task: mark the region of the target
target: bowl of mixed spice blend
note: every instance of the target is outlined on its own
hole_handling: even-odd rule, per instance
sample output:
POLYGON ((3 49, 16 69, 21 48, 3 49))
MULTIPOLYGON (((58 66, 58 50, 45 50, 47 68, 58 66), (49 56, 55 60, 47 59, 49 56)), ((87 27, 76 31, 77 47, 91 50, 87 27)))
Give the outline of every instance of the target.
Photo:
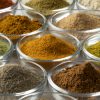
POLYGON ((18 2, 18 0, 0 0, 0 12, 6 12, 7 10, 11 10, 15 8, 18 2))
POLYGON ((34 96, 38 94, 33 95, 35 94, 32 94, 26 95, 20 98, 19 100, 78 100, 74 98, 74 97, 60 93, 57 93, 53 92, 54 93, 48 92, 44 92, 42 96, 41 95, 39 99, 34 99, 34 96), (59 94, 60 96, 57 95, 59 94), (52 95, 53 94, 55 95, 52 95))
POLYGON ((41 13, 46 16, 50 15, 59 11, 69 9, 71 8, 73 3, 74 3, 74 0, 26 0, 28 1, 24 0, 21 0, 21 3, 22 7, 30 9, 33 9, 41 13))
POLYGON ((71 11, 67 10, 68 11, 62 11, 57 13, 50 17, 48 21, 50 31, 51 30, 55 30, 64 31, 68 33, 68 32, 73 35, 76 36, 79 40, 83 40, 87 37, 100 31, 100 15, 99 11, 82 10, 78 11, 80 10, 75 10, 71 11))
POLYGON ((76 98, 78 99, 76 100, 99 100, 100 98, 100 71, 94 63, 96 61, 92 61, 92 60, 90 61, 67 61, 60 64, 53 68, 48 75, 49 86, 50 86, 51 91, 60 93, 64 93, 64 94, 72 96, 76 98))
POLYGON ((41 34, 39 35, 33 36, 35 35, 27 36, 26 36, 19 40, 19 42, 18 42, 16 47, 18 54, 21 60, 22 59, 29 59, 38 63, 44 67, 44 68, 48 70, 52 68, 52 67, 60 62, 65 61, 63 60, 74 59, 79 55, 80 48, 80 44, 77 38, 74 37, 68 34, 69 35, 64 36, 62 35, 58 32, 50 31, 46 31, 48 32, 41 32, 41 34))
POLYGON ((2 63, 8 61, 8 57, 10 57, 12 52, 13 52, 13 45, 11 41, 10 42, 9 38, 1 34, 0 35, 0 63, 2 63))
MULTIPOLYGON (((100 62, 100 33, 98 34, 94 34, 96 35, 91 36, 85 40, 84 41, 82 47, 83 52, 85 57, 88 59, 96 60, 100 62)), ((100 63, 99 64, 100 66, 100 63)))
POLYGON ((77 4, 77 7, 80 9, 87 9, 96 10, 100 10, 100 0, 76 0, 77 4))
POLYGON ((4 13, 1 13, 0 16, 1 14, 0 23, 0 32, 7 36, 8 36, 15 44, 17 40, 22 37, 26 35, 37 34, 37 33, 42 31, 46 28, 45 23, 46 25, 46 18, 41 14, 37 12, 35 12, 32 10, 12 10, 12 11, 4 13))
POLYGON ((21 62, 17 61, 12 63, 8 63, 3 65, 1 65, 0 70, 0 95, 1 93, 0 98, 0 100, 19 100, 19 98, 25 95, 32 94, 30 93, 37 94, 34 98, 38 99, 40 95, 42 95, 43 92, 47 82, 46 76, 46 72, 43 68, 43 67, 37 64, 30 61, 25 61, 24 59, 24 62, 21 62))

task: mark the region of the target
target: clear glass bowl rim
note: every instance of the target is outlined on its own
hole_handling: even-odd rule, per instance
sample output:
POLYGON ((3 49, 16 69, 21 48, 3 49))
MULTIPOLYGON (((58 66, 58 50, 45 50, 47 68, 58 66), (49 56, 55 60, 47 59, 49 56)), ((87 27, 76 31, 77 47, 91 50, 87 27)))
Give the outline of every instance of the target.
POLYGON ((100 28, 98 28, 87 30, 76 30, 78 31, 64 29, 61 28, 56 26, 52 23, 55 16, 59 15, 60 14, 64 14, 65 13, 66 14, 72 12, 73 14, 73 11, 84 12, 89 12, 87 13, 93 12, 97 12, 95 11, 99 12, 99 10, 88 10, 84 9, 83 11, 83 9, 77 10, 79 9, 74 9, 72 10, 66 10, 58 12, 49 17, 48 22, 49 27, 53 27, 52 28, 60 31, 69 32, 73 32, 78 33, 82 34, 80 33, 84 34, 82 33, 86 34, 90 32, 90 33, 99 32, 100 32, 100 28))
MULTIPOLYGON (((70 59, 77 55, 79 55, 80 51, 80 43, 78 39, 72 35, 70 34, 66 34, 66 36, 68 36, 72 38, 76 41, 77 45, 77 51, 73 54, 69 56, 59 59, 49 60, 43 60, 32 58, 26 55, 22 52, 21 51, 19 46, 21 42, 22 40, 23 42, 23 38, 24 39, 32 36, 25 36, 20 39, 17 43, 16 45, 16 49, 18 53, 19 55, 20 53, 20 56, 26 59, 33 60, 31 61, 44 62, 57 62, 62 61, 68 59, 70 59)), ((39 34, 42 33, 46 34, 44 33, 46 32, 39 32, 39 34)), ((51 34, 53 31, 50 31, 51 34)), ((57 32, 56 31, 56 33, 57 33, 57 32)))
MULTIPOLYGON (((47 82, 47 73, 45 69, 40 65, 34 62, 27 60, 25 60, 26 64, 28 62, 33 64, 42 70, 44 77, 44 78, 41 83, 34 88, 29 90, 17 93, 6 93, 4 94, 0 93, 0 96, 17 96, 15 97, 19 96, 28 95, 28 94, 37 92, 40 88, 44 88, 43 89, 45 88, 44 85, 46 86, 47 82)), ((2 67, 5 65, 6 65, 8 64, 4 64, 2 67)), ((12 64, 16 64, 14 63, 9 63, 12 64)))

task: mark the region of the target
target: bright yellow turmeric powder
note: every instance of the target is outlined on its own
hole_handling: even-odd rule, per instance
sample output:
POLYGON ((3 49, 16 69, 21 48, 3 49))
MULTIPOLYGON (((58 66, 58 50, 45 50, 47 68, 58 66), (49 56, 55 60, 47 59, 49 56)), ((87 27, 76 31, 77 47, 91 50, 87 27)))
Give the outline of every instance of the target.
POLYGON ((37 39, 24 42, 21 46, 21 51, 25 54, 33 58, 43 60, 52 60, 66 57, 73 54, 76 50, 76 49, 73 44, 72 45, 69 41, 65 41, 54 36, 50 34, 48 34, 41 37, 42 38, 37 38, 37 39))

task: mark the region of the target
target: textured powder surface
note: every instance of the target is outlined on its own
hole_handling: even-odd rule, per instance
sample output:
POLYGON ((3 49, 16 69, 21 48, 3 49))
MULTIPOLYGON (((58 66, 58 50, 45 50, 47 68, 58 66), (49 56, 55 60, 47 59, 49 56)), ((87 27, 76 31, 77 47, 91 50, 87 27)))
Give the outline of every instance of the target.
POLYGON ((57 21, 56 26, 62 28, 62 29, 71 30, 88 30, 98 28, 100 27, 100 17, 90 14, 84 13, 75 13, 73 14, 72 14, 64 18, 58 22, 57 21))
POLYGON ((0 32, 6 34, 12 35, 15 34, 19 35, 22 34, 29 33, 38 29, 43 25, 38 21, 36 20, 32 20, 27 17, 28 16, 24 16, 16 15, 17 16, 11 15, 7 15, 9 16, 6 16, 0 20, 0 32))
POLYGON ((56 59, 66 57, 73 54, 76 50, 76 49, 73 44, 72 45, 69 41, 65 41, 61 39, 57 38, 54 36, 50 34, 46 34, 48 35, 45 35, 40 38, 38 38, 34 40, 27 41, 21 45, 21 51, 27 55, 31 57, 36 59, 37 57, 37 59, 48 60, 56 59))
POLYGON ((100 0, 79 0, 80 4, 82 4, 82 5, 87 7, 88 8, 98 10, 100 10, 100 0))
POLYGON ((52 11, 50 10, 53 10, 63 8, 69 6, 69 3, 67 1, 63 0, 32 0, 27 3, 25 4, 28 6, 38 11, 39 12, 40 12, 45 15, 47 15, 51 13, 52 11))
POLYGON ((35 72, 25 67, 20 67, 22 66, 15 64, 17 65, 11 64, 10 66, 10 64, 5 66, 1 68, 0 69, 0 93, 17 93, 26 91, 31 89, 35 87, 39 84, 42 79, 42 78, 38 76, 35 72))
POLYGON ((77 65, 71 68, 67 68, 64 70, 56 74, 52 77, 55 84, 56 84, 60 87, 66 90, 73 92, 82 93, 86 93, 99 92, 100 90, 100 71, 98 71, 89 63, 83 63, 85 64, 77 65))

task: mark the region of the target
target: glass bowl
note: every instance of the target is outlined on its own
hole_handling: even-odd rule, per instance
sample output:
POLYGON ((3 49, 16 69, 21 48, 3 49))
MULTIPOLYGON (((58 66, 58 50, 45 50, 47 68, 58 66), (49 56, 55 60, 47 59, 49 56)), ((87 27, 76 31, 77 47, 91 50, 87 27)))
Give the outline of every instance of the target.
MULTIPOLYGON (((35 63, 30 61, 24 60, 24 62, 18 61, 20 60, 16 60, 13 62, 7 63, 6 65, 12 65, 10 64, 20 65, 24 67, 27 67, 27 69, 35 71, 33 72, 35 73, 42 78, 43 78, 38 84, 34 86, 33 84, 33 88, 29 90, 17 93, 0 93, 0 100, 17 100, 22 97, 24 96, 32 93, 33 94, 38 94, 37 97, 38 98, 40 94, 42 94, 43 93, 47 83, 47 74, 44 68, 38 64, 35 63)), ((6 64, 4 64, 0 66, 1 67, 5 67, 5 65, 6 64)), ((22 81, 24 81, 23 79, 22 81)))
POLYGON ((18 0, 11 0, 14 4, 8 7, 0 9, 0 13, 5 12, 9 10, 10 10, 14 9, 17 5, 18 4, 18 0))
POLYGON ((100 41, 100 33, 98 34, 96 34, 91 36, 85 40, 84 41, 82 45, 82 50, 86 59, 90 59, 95 60, 100 62, 100 58, 93 55, 94 54, 89 53, 89 51, 85 48, 92 45, 100 41))
POLYGON ((89 36, 94 34, 100 31, 100 28, 93 29, 89 30, 79 31, 78 30, 76 31, 64 29, 57 27, 55 24, 62 19, 74 13, 83 12, 81 13, 85 12, 84 13, 92 14, 100 16, 100 15, 99 11, 85 10, 64 10, 66 11, 62 11, 55 14, 49 18, 48 22, 49 30, 56 30, 65 32, 73 35, 79 39, 81 41, 88 37, 89 36))
POLYGON ((8 33, 2 33, 7 36, 15 43, 19 40, 18 39, 24 36, 30 35, 34 34, 33 35, 38 33, 39 32, 40 32, 46 29, 46 18, 41 14, 32 10, 25 10, 17 9, 19 10, 14 10, 3 13, 0 13, 0 17, 2 20, 3 17, 8 15, 8 14, 13 15, 17 16, 15 15, 25 16, 29 17, 31 19, 35 19, 39 21, 42 25, 40 28, 32 32, 23 34, 15 34, 17 33, 10 35, 6 34, 8 33))
MULTIPOLYGON (((50 13, 48 14, 42 14, 45 15, 47 17, 57 12, 62 11, 68 9, 72 9, 75 1, 73 0, 66 0, 70 5, 66 7, 59 9, 50 10, 50 13)), ((20 3, 23 8, 29 9, 33 9, 33 8, 30 7, 25 5, 27 2, 32 1, 30 0, 25 1, 27 0, 20 0, 20 3)), ((33 10, 35 10, 38 11, 35 9, 33 10)), ((40 13, 41 13, 41 12, 40 11, 40 13)))
POLYGON ((0 56, 0 64, 4 63, 2 62, 6 63, 9 59, 9 58, 11 55, 13 51, 13 44, 11 40, 7 37, 3 35, 0 33, 0 40, 3 41, 8 44, 9 48, 5 54, 0 56))
POLYGON ((36 62, 43 66, 44 68, 48 70, 52 68, 54 66, 61 62, 66 60, 71 59, 71 60, 76 59, 80 52, 80 43, 78 39, 73 36, 69 34, 63 35, 61 35, 61 32, 56 32, 58 31, 54 32, 56 31, 49 31, 45 32, 40 32, 39 35, 33 36, 35 35, 27 36, 26 36, 20 39, 17 44, 16 47, 16 49, 20 59, 28 59, 36 62), (75 46, 77 50, 76 51, 73 55, 68 56, 64 58, 51 60, 43 60, 32 58, 26 55, 22 52, 20 47, 22 43, 26 42, 24 41, 32 40, 38 38, 39 38, 44 35, 47 34, 49 33, 60 38, 65 40, 66 42, 66 40, 72 43, 73 45, 74 43, 74 47, 75 46))
MULTIPOLYGON (((52 93, 53 92, 61 93, 72 96, 76 98, 78 99, 76 100, 99 100, 100 98, 100 90, 99 92, 91 93, 78 93, 72 92, 68 90, 65 90, 56 85, 53 81, 52 78, 53 75, 65 69, 66 68, 73 67, 75 65, 80 64, 86 61, 87 60, 78 60, 74 61, 67 61, 60 64, 56 66, 48 73, 48 77, 49 87, 52 93)), ((94 61, 90 60, 91 61, 88 60, 89 63, 90 61, 95 67, 95 69, 96 67, 98 71, 99 69, 97 68, 99 67, 94 64, 98 62, 94 61)))
POLYGON ((99 12, 100 9, 95 9, 88 6, 86 6, 82 4, 79 2, 81 0, 76 0, 76 2, 78 9, 91 10, 98 10, 99 12))
POLYGON ((37 99, 37 98, 34 97, 37 95, 36 93, 36 95, 32 94, 27 95, 19 99, 20 100, 59 100, 57 99, 62 100, 77 100, 75 98, 64 94, 58 93, 54 93, 56 92, 52 93, 54 92, 44 92, 43 95, 39 96, 41 97, 37 99), (53 95, 52 96, 52 94, 53 94, 53 95), (59 96, 58 97, 58 95, 59 95, 59 96))

